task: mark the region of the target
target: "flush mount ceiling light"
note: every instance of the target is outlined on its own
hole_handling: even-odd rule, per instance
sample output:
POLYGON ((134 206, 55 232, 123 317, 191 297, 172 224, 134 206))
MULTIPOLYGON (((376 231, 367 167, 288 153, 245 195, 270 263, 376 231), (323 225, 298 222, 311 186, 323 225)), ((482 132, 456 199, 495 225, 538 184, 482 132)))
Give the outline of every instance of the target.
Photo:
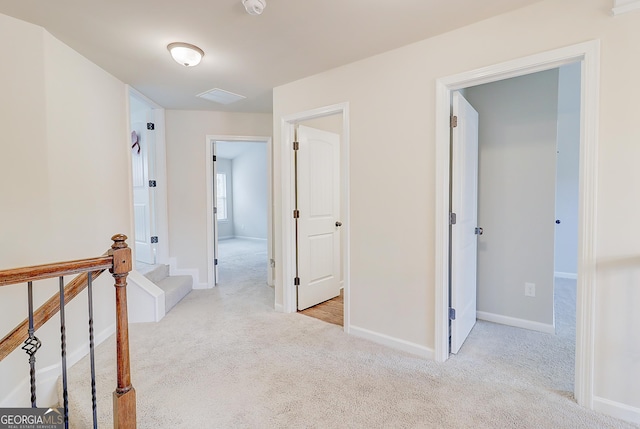
POLYGON ((241 0, 247 12, 251 15, 260 15, 263 11, 266 6, 266 0, 241 0))
POLYGON ((178 63, 186 67, 190 67, 198 65, 205 53, 201 49, 194 45, 186 43, 176 42, 168 45, 167 47, 173 59, 178 63))

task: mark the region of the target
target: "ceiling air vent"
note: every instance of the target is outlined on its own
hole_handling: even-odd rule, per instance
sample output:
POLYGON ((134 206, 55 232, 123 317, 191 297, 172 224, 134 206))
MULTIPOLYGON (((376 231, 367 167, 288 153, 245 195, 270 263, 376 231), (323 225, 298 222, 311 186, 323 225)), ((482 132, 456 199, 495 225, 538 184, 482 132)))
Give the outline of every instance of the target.
POLYGON ((229 104, 245 98, 247 97, 227 91, 217 88, 215 88, 208 91, 198 94, 197 97, 203 98, 210 101, 217 103, 224 104, 229 104))

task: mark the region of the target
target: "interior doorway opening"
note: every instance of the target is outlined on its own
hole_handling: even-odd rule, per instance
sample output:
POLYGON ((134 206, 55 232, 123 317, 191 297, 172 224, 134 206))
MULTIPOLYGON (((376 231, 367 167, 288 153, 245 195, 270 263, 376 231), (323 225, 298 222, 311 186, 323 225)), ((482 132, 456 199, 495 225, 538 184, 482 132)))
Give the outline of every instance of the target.
POLYGON ((294 312, 326 301, 324 294, 317 292, 316 285, 321 285, 326 279, 339 280, 335 295, 342 296, 342 323, 345 331, 349 332, 349 236, 348 157, 349 151, 348 104, 344 103, 290 115, 282 119, 283 134, 281 140, 283 213, 282 229, 283 257, 282 269, 283 275, 283 311, 294 312), (321 136, 327 133, 338 137, 337 145, 321 136), (328 176, 316 173, 330 171, 336 174, 328 176))
POLYGON ((587 42, 528 57, 440 79, 436 83, 436 211, 436 328, 435 357, 442 362, 449 358, 448 330, 449 320, 449 224, 451 220, 450 203, 450 167, 451 158, 449 142, 450 132, 450 102, 452 92, 468 87, 551 69, 579 61, 581 65, 580 163, 579 170, 580 191, 579 202, 579 239, 577 285, 575 386, 574 393, 579 404, 590 407, 593 399, 593 353, 594 334, 592 325, 595 293, 595 274, 592 268, 595 260, 595 203, 597 172, 597 110, 599 43, 587 42))
POLYGON ((220 253, 220 241, 227 241, 229 252, 226 257, 239 257, 242 251, 254 252, 260 248, 268 268, 266 283, 273 287, 274 268, 272 230, 273 206, 271 138, 258 136, 218 136, 210 135, 206 137, 207 167, 207 244, 208 286, 213 288, 224 274, 220 272, 221 258, 226 255, 220 253))

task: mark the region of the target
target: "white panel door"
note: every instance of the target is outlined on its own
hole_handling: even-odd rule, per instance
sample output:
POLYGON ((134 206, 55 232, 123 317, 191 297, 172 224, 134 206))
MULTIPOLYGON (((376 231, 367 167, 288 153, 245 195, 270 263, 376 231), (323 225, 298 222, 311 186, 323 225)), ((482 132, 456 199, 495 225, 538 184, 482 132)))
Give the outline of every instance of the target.
POLYGON ((340 201, 339 166, 340 138, 338 134, 323 131, 299 125, 298 130, 299 149, 297 154, 298 166, 297 188, 298 194, 298 208, 300 215, 298 222, 298 275, 300 282, 298 289, 298 311, 310 307, 339 295, 340 287, 340 201))
POLYGON ((469 334, 476 322, 477 254, 477 237, 476 232, 477 222, 478 166, 478 114, 461 94, 453 93, 453 114, 457 119, 457 125, 452 130, 452 211, 456 217, 456 223, 451 226, 451 306, 455 311, 455 317, 451 321, 451 353, 457 353, 469 334))
POLYGON ((135 250, 136 260, 150 264, 155 264, 155 244, 151 242, 151 237, 155 235, 152 205, 153 201, 153 188, 149 188, 149 179, 152 174, 154 136, 152 130, 147 130, 147 122, 137 121, 131 124, 131 130, 137 134, 137 144, 132 147, 132 161, 134 220, 135 250))

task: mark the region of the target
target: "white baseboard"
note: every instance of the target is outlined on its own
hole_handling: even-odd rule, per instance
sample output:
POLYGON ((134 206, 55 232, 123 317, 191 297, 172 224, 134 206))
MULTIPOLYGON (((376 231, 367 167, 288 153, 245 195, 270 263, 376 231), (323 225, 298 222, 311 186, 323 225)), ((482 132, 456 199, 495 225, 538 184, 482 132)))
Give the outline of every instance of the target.
POLYGON ((351 325, 348 328, 349 334, 395 349, 410 353, 430 360, 434 360, 434 353, 433 349, 404 340, 351 325))
POLYGON ((571 279, 577 279, 577 273, 559 272, 554 272, 554 277, 560 278, 571 279))
POLYGON ((199 277, 199 270, 197 269, 177 268, 177 259, 174 257, 170 257, 169 260, 170 276, 179 275, 189 275, 193 278, 192 289, 209 289, 214 287, 215 285, 204 282, 201 283, 199 277))
POLYGON ((593 401, 593 409, 598 412, 623 420, 631 422, 635 424, 640 424, 640 408, 635 407, 600 397, 594 396, 593 401))
POLYGON ((619 0, 615 1, 616 6, 612 10, 613 15, 618 15, 636 10, 640 9, 640 0, 633 0, 624 2, 619 0))
POLYGON ((555 335, 555 327, 551 324, 546 324, 538 322, 522 319, 480 311, 476 311, 476 317, 479 319, 495 323, 531 330, 555 335))
POLYGON ((277 312, 284 313, 284 306, 282 304, 276 303, 275 306, 275 311, 277 312))
POLYGON ((247 236, 243 236, 235 235, 237 236, 230 237, 228 238, 244 239, 248 240, 263 241, 267 241, 267 239, 266 238, 252 237, 247 236))
MULTIPOLYGON (((61 373, 61 362, 44 368, 37 369, 36 374, 38 407, 49 407, 57 405, 59 401, 57 389, 57 383, 61 373)), ((17 407, 28 407, 31 405, 29 401, 30 381, 29 377, 25 376, 9 394, 0 401, 0 408, 17 407)), ((70 368, 89 353, 89 342, 79 347, 67 354, 67 368, 70 368)), ((100 344, 115 333, 115 324, 112 324, 94 336, 94 342, 95 346, 100 344)))

